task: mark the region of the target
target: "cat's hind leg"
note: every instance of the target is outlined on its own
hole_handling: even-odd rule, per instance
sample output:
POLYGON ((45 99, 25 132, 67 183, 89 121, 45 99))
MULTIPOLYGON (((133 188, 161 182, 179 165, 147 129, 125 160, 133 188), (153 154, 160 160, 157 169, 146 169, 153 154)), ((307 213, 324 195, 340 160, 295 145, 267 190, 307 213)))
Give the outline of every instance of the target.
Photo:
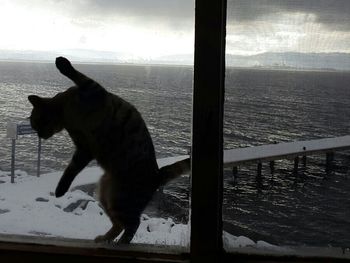
POLYGON ((106 242, 111 242, 120 234, 123 229, 121 225, 119 224, 113 223, 113 225, 110 229, 110 230, 105 233, 104 235, 100 235, 96 237, 94 241, 97 243, 106 242))
POLYGON ((135 222, 128 222, 126 226, 125 224, 125 230, 121 237, 120 238, 117 242, 119 244, 129 244, 133 238, 140 224, 140 220, 139 218, 136 220, 132 220, 135 222))
POLYGON ((119 236, 124 228, 124 232, 120 238, 117 242, 119 244, 129 244, 133 238, 140 224, 140 219, 127 222, 127 224, 121 224, 117 218, 109 216, 113 224, 112 226, 109 231, 108 231, 103 235, 98 236, 94 239, 96 243, 107 242, 109 243, 119 236))
POLYGON ((117 209, 113 207, 113 203, 111 197, 113 196, 112 191, 113 191, 112 186, 112 182, 110 174, 106 172, 101 178, 99 184, 99 200, 105 212, 111 221, 112 227, 103 235, 98 236, 95 238, 95 242, 112 242, 120 234, 123 229, 123 225, 119 222, 117 209))

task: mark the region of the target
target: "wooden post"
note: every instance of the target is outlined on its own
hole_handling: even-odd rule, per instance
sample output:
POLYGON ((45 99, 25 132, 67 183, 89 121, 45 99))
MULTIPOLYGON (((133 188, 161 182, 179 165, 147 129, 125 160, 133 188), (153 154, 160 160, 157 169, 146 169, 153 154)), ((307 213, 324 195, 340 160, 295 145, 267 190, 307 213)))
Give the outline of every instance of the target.
POLYGON ((190 242, 191 262, 222 262, 221 257, 223 255, 222 224, 223 162, 223 113, 225 78, 226 11, 227 0, 205 1, 195 0, 195 35, 193 97, 192 135, 191 178, 192 195, 191 202, 191 238, 190 242))
POLYGON ((257 167, 257 171, 256 182, 257 184, 256 185, 258 194, 260 194, 261 193, 263 188, 262 173, 262 164, 259 160, 257 167))
POLYGON ((302 157, 302 163, 304 168, 306 168, 307 161, 307 157, 308 156, 304 155, 302 157))
POLYGON ((270 170, 271 174, 274 174, 275 168, 275 161, 271 161, 269 162, 270 170))
POLYGON ((12 183, 16 182, 14 181, 15 173, 15 149, 16 139, 12 139, 12 143, 11 160, 11 183, 12 183))
POLYGON ((334 156, 334 152, 327 152, 326 155, 326 173, 327 175, 331 172, 333 168, 334 156))
POLYGON ((258 162, 257 169, 257 178, 261 178, 262 174, 262 163, 260 162, 258 162))
POLYGON ((298 168, 299 162, 299 158, 297 155, 294 159, 294 167, 293 172, 294 174, 298 174, 298 168))
POLYGON ((37 177, 40 177, 40 173, 41 157, 41 139, 42 138, 38 137, 38 151, 37 166, 37 177))
MULTIPOLYGON (((307 158, 305 154, 302 156, 303 169, 304 168, 306 168, 307 158)), ((303 150, 306 151, 306 147, 304 145, 303 150)))
POLYGON ((232 174, 235 178, 237 176, 238 172, 238 167, 237 166, 233 166, 232 170, 232 174))
POLYGON ((238 167, 237 166, 233 166, 232 171, 233 180, 232 181, 233 185, 235 185, 237 180, 238 172, 238 167))

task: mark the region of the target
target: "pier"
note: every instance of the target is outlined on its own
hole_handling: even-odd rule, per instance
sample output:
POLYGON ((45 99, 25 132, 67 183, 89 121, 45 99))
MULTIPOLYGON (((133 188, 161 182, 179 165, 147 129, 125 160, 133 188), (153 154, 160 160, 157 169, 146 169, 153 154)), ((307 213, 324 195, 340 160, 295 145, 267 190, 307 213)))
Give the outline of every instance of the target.
POLYGON ((294 159, 294 164, 293 173, 297 173, 299 165, 299 159, 302 158, 302 165, 306 168, 306 159, 308 155, 325 153, 326 157, 326 173, 328 174, 332 169, 334 157, 334 152, 338 150, 343 150, 350 149, 350 136, 341 136, 343 137, 338 137, 318 139, 314 140, 289 142, 265 145, 252 147, 238 148, 224 151, 224 167, 233 167, 233 175, 237 174, 237 166, 248 163, 255 162, 257 163, 257 175, 260 176, 263 162, 269 162, 271 173, 274 171, 274 161, 284 159, 294 159))
POLYGON ((271 161, 283 159, 293 159, 297 157, 310 155, 314 154, 325 153, 330 156, 335 150, 341 150, 350 149, 350 136, 344 136, 340 137, 328 138, 305 141, 299 141, 266 145, 233 149, 224 151, 224 163, 225 167, 234 166, 251 162, 258 162, 271 161))
MULTIPOLYGON (((261 174, 262 164, 264 162, 269 162, 272 173, 274 169, 274 161, 284 159, 294 159, 294 172, 296 172, 300 163, 299 160, 301 157, 301 162, 303 166, 306 166, 306 157, 315 154, 325 153, 326 157, 326 171, 331 169, 335 151, 350 149, 350 135, 347 136, 318 139, 314 140, 289 142, 264 145, 232 149, 224 151, 224 167, 233 167, 233 173, 238 173, 237 166, 248 163, 257 163, 257 172, 259 176, 261 174)), ((160 159, 158 161, 161 167, 163 163, 172 163, 179 160, 190 157, 187 155, 160 159)))

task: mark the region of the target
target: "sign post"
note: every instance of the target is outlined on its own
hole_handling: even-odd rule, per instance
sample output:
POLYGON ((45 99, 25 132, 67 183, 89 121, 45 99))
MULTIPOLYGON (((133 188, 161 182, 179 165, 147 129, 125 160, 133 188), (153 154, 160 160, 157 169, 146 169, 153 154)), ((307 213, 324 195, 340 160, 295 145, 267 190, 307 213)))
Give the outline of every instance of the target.
POLYGON ((16 140, 14 139, 12 139, 12 144, 11 159, 11 183, 14 183, 14 178, 15 174, 14 176, 15 159, 15 148, 16 140))
POLYGON ((40 168, 41 152, 41 139, 42 138, 38 137, 38 150, 37 165, 37 177, 40 177, 40 168))
MULTIPOLYGON (((15 160, 16 140, 17 140, 19 135, 25 135, 34 134, 37 132, 36 131, 32 129, 31 125, 27 122, 23 122, 19 123, 9 122, 7 126, 7 137, 11 139, 12 139, 11 163, 11 183, 14 183, 15 171, 15 160)), ((38 138, 38 148, 37 169, 37 175, 39 178, 40 174, 40 170, 41 148, 41 138, 38 138)))

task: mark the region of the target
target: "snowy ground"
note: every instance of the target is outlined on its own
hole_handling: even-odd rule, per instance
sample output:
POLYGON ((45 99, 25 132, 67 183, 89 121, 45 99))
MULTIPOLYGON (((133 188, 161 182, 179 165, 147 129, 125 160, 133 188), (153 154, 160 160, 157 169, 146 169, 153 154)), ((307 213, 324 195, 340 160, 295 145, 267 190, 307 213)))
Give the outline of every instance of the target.
MULTIPOLYGON (((16 171, 16 175, 15 184, 11 184, 9 174, 4 172, 0 172, 0 233, 7 234, 13 234, 60 237, 82 239, 93 239, 98 235, 105 233, 110 228, 111 223, 96 200, 91 196, 75 187, 85 185, 97 182, 102 172, 99 168, 86 168, 74 181, 70 191, 60 198, 56 198, 53 193, 61 174, 60 172, 51 173, 43 175, 39 178, 28 175, 22 171, 16 171)), ((175 224, 172 219, 150 218, 146 215, 143 215, 141 224, 133 240, 134 243, 151 243, 155 244, 180 245, 184 246, 188 243, 187 234, 187 225, 175 224)))
MULTIPOLYGON (((53 192, 62 173, 57 172, 41 175, 40 178, 29 175, 22 171, 16 171, 16 176, 14 185, 10 183, 10 177, 8 172, 0 172, 0 234, 13 234, 48 237, 57 237, 92 240, 98 235, 105 233, 110 228, 111 223, 95 199, 84 191, 80 190, 82 187, 96 183, 102 173, 101 169, 96 167, 92 167, 86 169, 77 176, 70 189, 62 198, 55 198, 53 192)), ((149 244, 166 245, 188 246, 189 243, 188 226, 183 224, 175 224, 171 218, 166 219, 162 218, 151 218, 146 215, 142 215, 142 222, 132 242, 149 244)), ((284 249, 272 245, 262 241, 255 242, 246 237, 236 237, 224 231, 224 243, 226 248, 238 248, 245 247, 256 248, 280 251, 284 249)))

